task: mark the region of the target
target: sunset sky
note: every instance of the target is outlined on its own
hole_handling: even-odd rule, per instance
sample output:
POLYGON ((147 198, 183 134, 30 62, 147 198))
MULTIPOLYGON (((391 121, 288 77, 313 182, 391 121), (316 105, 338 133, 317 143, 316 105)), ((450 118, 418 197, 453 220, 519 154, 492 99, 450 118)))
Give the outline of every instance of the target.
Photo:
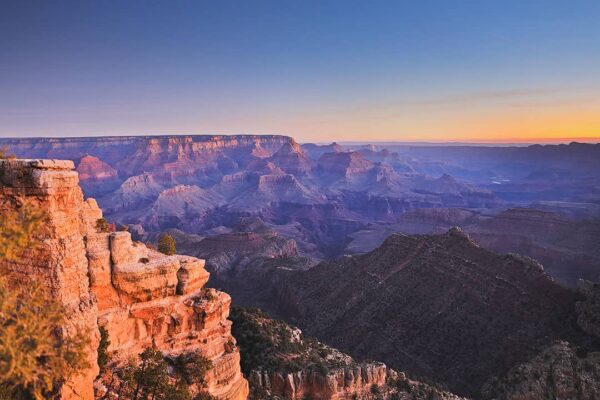
POLYGON ((247 1, 14 1, 0 1, 0 136, 84 136, 89 135, 282 133, 302 141, 506 141, 600 137, 600 0, 589 1, 447 1, 247 1))

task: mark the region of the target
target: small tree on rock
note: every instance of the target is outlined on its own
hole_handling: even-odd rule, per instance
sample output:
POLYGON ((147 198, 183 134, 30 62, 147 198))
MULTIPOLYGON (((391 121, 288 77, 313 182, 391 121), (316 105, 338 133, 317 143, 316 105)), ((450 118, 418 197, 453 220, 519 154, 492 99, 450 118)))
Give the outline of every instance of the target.
POLYGON ((164 254, 168 255, 172 255, 176 253, 176 246, 175 241, 171 235, 167 234, 162 234, 164 235, 161 235, 158 241, 158 251, 164 254))
POLYGON ((99 218, 96 222, 96 227, 97 231, 102 233, 106 233, 110 232, 110 226, 106 219, 104 218, 99 218))

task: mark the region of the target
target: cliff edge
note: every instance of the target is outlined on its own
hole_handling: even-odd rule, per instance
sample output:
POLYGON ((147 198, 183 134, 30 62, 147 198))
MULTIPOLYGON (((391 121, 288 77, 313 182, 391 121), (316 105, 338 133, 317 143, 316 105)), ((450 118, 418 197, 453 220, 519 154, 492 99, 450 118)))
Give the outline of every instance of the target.
POLYGON ((206 377, 206 391, 220 399, 242 400, 248 396, 248 384, 240 371, 240 356, 231 333, 231 323, 228 319, 231 298, 225 293, 203 287, 210 275, 204 268, 204 261, 193 257, 175 255, 167 256, 148 248, 144 244, 132 241, 129 232, 100 232, 95 225, 103 214, 94 199, 84 199, 72 161, 11 159, 0 161, 0 216, 13 210, 24 200, 30 201, 47 216, 47 221, 36 234, 35 245, 17 261, 0 260, 0 267, 12 284, 24 285, 33 280, 40 281, 49 288, 52 296, 65 307, 68 323, 60 329, 65 336, 85 331, 90 337, 89 359, 90 367, 61 385, 60 399, 94 399, 94 381, 98 374, 97 355, 100 326, 106 330, 111 344, 108 350, 117 362, 138 355, 145 347, 152 346, 171 357, 185 351, 198 350, 213 363, 206 377))

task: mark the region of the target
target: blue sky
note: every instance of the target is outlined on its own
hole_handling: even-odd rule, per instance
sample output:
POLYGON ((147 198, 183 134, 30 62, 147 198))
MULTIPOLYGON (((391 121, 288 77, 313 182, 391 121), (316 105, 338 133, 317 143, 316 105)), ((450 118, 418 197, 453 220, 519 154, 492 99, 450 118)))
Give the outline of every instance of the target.
POLYGON ((507 140, 533 138, 600 137, 600 1, 113 1, 0 1, 0 136, 63 136, 188 133, 286 133, 302 140, 507 140))

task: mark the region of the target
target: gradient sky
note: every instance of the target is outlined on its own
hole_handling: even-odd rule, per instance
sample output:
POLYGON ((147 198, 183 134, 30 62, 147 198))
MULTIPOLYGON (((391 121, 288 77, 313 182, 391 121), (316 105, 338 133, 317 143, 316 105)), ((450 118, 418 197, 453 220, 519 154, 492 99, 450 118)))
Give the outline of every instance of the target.
POLYGON ((501 141, 600 137, 600 1, 531 1, 521 0, 483 1, 406 1, 174 1, 98 0, 57 1, 0 0, 0 136, 73 136, 143 134, 276 133, 289 134, 302 141, 444 140, 501 141))

